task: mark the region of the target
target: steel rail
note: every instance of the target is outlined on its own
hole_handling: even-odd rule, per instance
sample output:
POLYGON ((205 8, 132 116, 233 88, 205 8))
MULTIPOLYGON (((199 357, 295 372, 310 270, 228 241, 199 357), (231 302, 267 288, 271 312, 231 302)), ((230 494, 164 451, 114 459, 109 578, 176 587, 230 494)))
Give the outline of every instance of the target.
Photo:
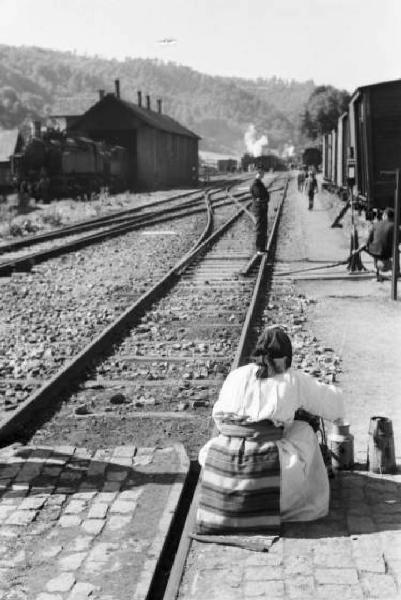
MULTIPOLYGON (((234 369, 242 365, 249 354, 250 333, 255 317, 258 313, 261 300, 261 294, 268 275, 268 262, 272 260, 272 256, 274 252, 280 218, 288 187, 288 179, 277 211, 267 245, 267 251, 264 255, 261 261, 251 301, 242 330, 236 354, 231 368, 234 369)), ((191 534, 194 530, 199 491, 199 482, 198 482, 188 513, 178 547, 165 591, 163 596, 163 600, 176 600, 178 596, 188 554, 192 543, 191 534)))
MULTIPOLYGON (((83 247, 133 231, 144 227, 161 223, 178 218, 184 218, 189 215, 196 214, 205 210, 205 208, 198 206, 202 199, 192 200, 192 207, 188 207, 188 204, 168 208, 161 213, 151 213, 134 218, 122 224, 112 226, 104 231, 94 233, 60 245, 28 254, 23 256, 10 259, 0 263, 0 276, 8 276, 15 270, 30 270, 34 265, 60 255, 75 251, 83 247)), ((220 189, 216 191, 208 191, 209 195, 222 192, 220 189)), ((238 194, 238 196, 243 196, 243 194, 238 194)))
POLYGON ((4 253, 31 245, 33 245, 47 241, 60 238, 87 230, 96 228, 136 214, 151 208, 192 195, 202 196, 202 191, 199 190, 194 192, 189 192, 156 201, 154 203, 133 208, 114 212, 110 214, 91 218, 68 225, 56 230, 28 236, 25 236, 24 238, 0 245, 0 253, 4 253))
MULTIPOLYGON (((95 357, 123 337, 124 329, 135 325, 151 304, 168 292, 178 280, 188 265, 200 256, 230 227, 234 224, 243 213, 240 209, 217 230, 210 235, 210 230, 213 224, 213 220, 210 207, 208 205, 208 221, 205 230, 191 250, 183 256, 173 268, 156 284, 129 307, 78 354, 74 357, 47 382, 43 385, 26 400, 11 414, 0 423, 0 445, 4 445, 22 433, 25 425, 38 416, 39 412, 50 405, 56 396, 69 387, 73 379, 81 375, 95 357)), ((210 204, 208 195, 206 201, 210 204)))
MULTIPOLYGON (((91 218, 61 228, 53 231, 27 236, 21 239, 0 245, 0 254, 2 254, 28 246, 68 236, 77 233, 117 222, 138 214, 141 216, 150 216, 151 212, 145 213, 141 215, 144 211, 190 196, 195 196, 180 206, 191 205, 192 202, 202 199, 204 193, 206 193, 225 189, 222 183, 220 186, 216 185, 197 190, 176 195, 158 200, 150 204, 114 212, 110 214, 91 218)), ((230 186, 237 185, 238 181, 236 179, 230 186)))

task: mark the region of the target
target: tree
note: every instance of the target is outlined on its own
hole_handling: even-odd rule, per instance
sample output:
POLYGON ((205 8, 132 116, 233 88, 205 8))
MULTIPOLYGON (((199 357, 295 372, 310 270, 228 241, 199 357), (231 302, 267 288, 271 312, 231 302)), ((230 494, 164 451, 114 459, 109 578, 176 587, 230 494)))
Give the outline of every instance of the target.
POLYGON ((339 90, 331 86, 318 86, 310 95, 301 119, 301 131, 308 137, 313 140, 337 127, 337 122, 340 115, 347 110, 350 99, 349 93, 344 90, 339 90))

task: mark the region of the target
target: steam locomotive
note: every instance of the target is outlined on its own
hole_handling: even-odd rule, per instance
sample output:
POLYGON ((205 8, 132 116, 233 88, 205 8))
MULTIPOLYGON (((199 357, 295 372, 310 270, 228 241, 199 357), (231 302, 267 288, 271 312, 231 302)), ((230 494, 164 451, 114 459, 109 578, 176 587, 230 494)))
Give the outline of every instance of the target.
POLYGON ((107 186, 113 194, 127 188, 129 161, 127 149, 121 146, 112 146, 83 137, 66 134, 50 130, 45 133, 40 137, 34 137, 28 142, 20 153, 15 154, 11 157, 10 168, 14 183, 19 186, 23 181, 29 186, 34 196, 41 187, 40 183, 45 179, 48 183, 48 198, 75 197, 94 192, 99 192, 101 188, 107 186))
POLYGON ((286 162, 281 158, 274 154, 263 155, 256 157, 250 156, 252 155, 246 153, 242 156, 241 161, 241 166, 243 171, 248 171, 252 169, 261 168, 266 172, 272 170, 277 171, 286 170, 287 168, 286 162))

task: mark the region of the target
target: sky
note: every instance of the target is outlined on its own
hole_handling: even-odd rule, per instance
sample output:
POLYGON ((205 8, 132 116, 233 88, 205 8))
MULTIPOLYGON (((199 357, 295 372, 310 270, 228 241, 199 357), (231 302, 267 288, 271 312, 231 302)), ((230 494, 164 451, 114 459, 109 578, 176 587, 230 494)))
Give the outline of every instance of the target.
POLYGON ((123 60, 127 57, 150 57, 178 63, 208 74, 251 78, 275 76, 300 81, 312 79, 317 85, 330 84, 351 92, 359 86, 401 77, 401 0, 0 0, 0 43, 16 46, 37 46, 123 60), (174 43, 159 43, 167 39, 174 39, 174 43))

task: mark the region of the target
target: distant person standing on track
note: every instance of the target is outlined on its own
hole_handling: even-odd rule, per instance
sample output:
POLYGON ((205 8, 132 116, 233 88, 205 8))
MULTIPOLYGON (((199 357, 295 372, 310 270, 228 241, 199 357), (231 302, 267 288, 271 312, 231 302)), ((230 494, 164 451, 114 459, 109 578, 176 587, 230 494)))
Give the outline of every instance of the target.
POLYGON ((308 197, 308 209, 311 210, 313 209, 314 201, 314 196, 315 194, 318 190, 318 186, 317 181, 313 172, 310 172, 305 182, 305 193, 308 197))
POLYGON ((253 200, 253 210, 255 217, 256 243, 256 250, 259 255, 266 251, 267 236, 268 214, 269 193, 263 182, 264 172, 262 168, 258 168, 257 170, 255 179, 251 186, 250 190, 253 200))

